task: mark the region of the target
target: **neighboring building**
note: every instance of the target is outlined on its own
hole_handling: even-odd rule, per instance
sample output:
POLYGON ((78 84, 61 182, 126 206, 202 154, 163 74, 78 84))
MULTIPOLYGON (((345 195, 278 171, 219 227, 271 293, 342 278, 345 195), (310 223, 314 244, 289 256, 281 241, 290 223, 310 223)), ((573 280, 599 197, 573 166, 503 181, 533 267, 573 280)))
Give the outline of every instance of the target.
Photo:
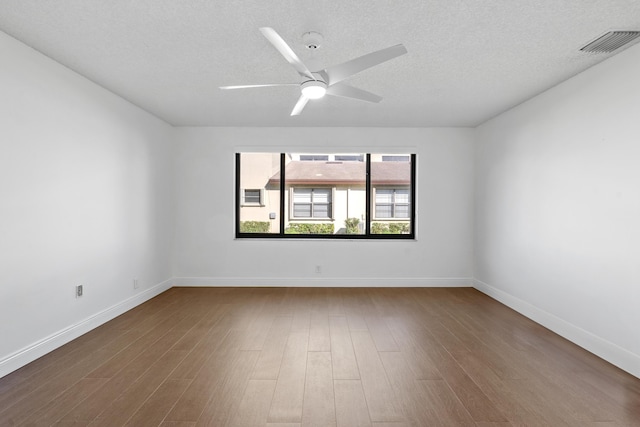
MULTIPOLYGON (((297 224, 333 224, 333 233, 347 233, 346 219, 356 218, 358 223, 358 232, 363 233, 366 207, 366 167, 364 154, 287 154, 285 174, 285 229, 297 224)), ((279 232, 280 154, 267 153, 243 153, 241 161, 241 221, 270 222, 269 232, 279 232)), ((376 222, 408 224, 410 218, 410 197, 411 171, 409 155, 391 155, 375 154, 371 158, 372 208, 372 228, 376 222)))

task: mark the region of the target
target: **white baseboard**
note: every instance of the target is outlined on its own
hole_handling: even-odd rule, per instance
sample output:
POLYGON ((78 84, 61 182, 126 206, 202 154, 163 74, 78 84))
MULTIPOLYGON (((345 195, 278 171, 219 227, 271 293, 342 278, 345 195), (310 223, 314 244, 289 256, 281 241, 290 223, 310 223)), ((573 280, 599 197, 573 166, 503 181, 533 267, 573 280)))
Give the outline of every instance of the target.
POLYGON ((81 321, 36 342, 0 360, 0 378, 14 371, 97 327, 171 288, 172 286, 172 279, 168 279, 121 302, 99 312, 81 321))
POLYGON ((640 378, 640 356, 620 347, 558 317, 479 280, 468 278, 332 278, 320 277, 280 278, 196 277, 176 277, 164 281, 96 314, 47 337, 0 360, 0 378, 14 371, 76 338, 175 286, 214 287, 467 287, 471 286, 580 346, 635 376, 640 378))
POLYGON ((536 322, 574 343, 636 377, 640 378, 640 356, 564 320, 529 303, 479 280, 473 279, 473 287, 536 322))
POLYGON ((453 278, 449 277, 439 278, 400 278, 396 277, 382 278, 366 278, 316 277, 284 277, 280 278, 234 277, 174 277, 173 282, 174 286, 213 287, 469 287, 473 286, 473 278, 453 278))

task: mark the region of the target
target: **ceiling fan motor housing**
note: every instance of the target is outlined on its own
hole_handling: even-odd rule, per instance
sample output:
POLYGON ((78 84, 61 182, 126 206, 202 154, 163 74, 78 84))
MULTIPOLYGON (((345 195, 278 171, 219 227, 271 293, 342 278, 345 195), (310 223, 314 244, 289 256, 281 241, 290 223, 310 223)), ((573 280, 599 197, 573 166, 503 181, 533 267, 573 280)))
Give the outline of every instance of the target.
POLYGON ((303 34, 302 37, 303 43, 307 49, 312 50, 318 49, 321 45, 323 41, 323 35, 317 32, 311 31, 303 34))

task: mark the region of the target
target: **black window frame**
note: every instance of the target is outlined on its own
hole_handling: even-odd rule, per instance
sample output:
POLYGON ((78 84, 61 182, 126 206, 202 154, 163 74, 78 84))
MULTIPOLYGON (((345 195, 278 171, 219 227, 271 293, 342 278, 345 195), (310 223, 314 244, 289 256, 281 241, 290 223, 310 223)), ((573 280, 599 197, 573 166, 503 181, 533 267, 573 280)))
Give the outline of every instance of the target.
MULTIPOLYGON (((406 219, 409 223, 409 232, 404 234, 371 234, 371 221, 381 221, 374 218, 373 194, 374 190, 371 181, 371 153, 365 153, 366 172, 365 193, 366 201, 364 227, 364 234, 286 234, 285 229, 285 202, 286 180, 285 172, 286 158, 286 153, 280 153, 280 169, 279 192, 280 196, 279 211, 279 233, 252 233, 240 232, 241 217, 240 212, 242 197, 240 185, 241 181, 241 152, 235 152, 235 216, 234 220, 235 230, 235 238, 240 239, 253 239, 257 238, 278 239, 294 239, 349 240, 415 240, 416 236, 415 230, 416 226, 416 179, 417 157, 415 153, 409 154, 410 160, 410 186, 409 190, 410 200, 410 217, 406 219)), ((398 220, 393 218, 390 220, 398 220)))

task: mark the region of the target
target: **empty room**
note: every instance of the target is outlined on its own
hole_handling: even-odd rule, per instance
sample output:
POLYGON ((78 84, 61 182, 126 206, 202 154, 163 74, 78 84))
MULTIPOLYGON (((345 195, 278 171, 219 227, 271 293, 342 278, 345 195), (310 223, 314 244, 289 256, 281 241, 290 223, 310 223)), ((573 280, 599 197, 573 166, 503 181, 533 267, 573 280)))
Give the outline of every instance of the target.
POLYGON ((1 0, 0 13, 0 426, 260 426, 264 427, 555 426, 640 426, 640 2, 633 0, 499 1, 476 2, 460 0, 227 2, 212 0, 71 1, 1 0))

